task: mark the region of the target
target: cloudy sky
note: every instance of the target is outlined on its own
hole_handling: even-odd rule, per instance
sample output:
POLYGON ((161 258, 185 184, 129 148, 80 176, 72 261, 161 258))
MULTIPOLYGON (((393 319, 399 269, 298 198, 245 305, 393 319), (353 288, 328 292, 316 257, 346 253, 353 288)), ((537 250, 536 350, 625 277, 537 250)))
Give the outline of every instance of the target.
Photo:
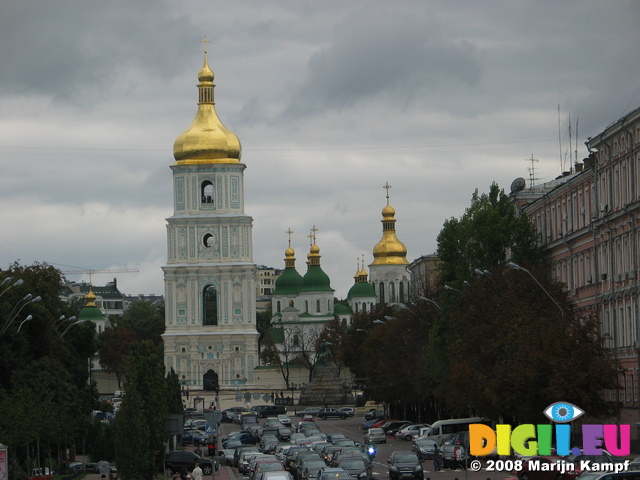
POLYGON ((486 191, 493 180, 508 191, 515 177, 529 177, 530 158, 536 159, 535 176, 543 183, 571 167, 577 146, 578 160, 586 156, 585 140, 640 105, 640 4, 636 1, 493 1, 359 0, 151 1, 24 0, 1 3, 0 20, 0 269, 17 260, 24 265, 43 260, 62 269, 136 269, 140 272, 93 276, 93 282, 102 285, 116 275, 123 294, 163 294, 162 266, 166 261, 166 218, 172 214, 172 152, 174 139, 190 125, 197 108, 197 73, 202 64, 204 35, 209 38, 209 62, 216 75, 216 108, 223 123, 238 135, 244 148, 246 213, 253 216, 254 262, 281 268, 290 226, 300 273, 304 273, 309 229, 316 224, 323 265, 339 298, 347 295, 360 255, 371 263, 373 246, 381 239, 381 210, 385 204, 384 182, 391 184, 391 204, 396 210, 398 237, 407 245, 410 260, 435 251, 436 238, 445 219, 462 215, 474 190, 486 191))

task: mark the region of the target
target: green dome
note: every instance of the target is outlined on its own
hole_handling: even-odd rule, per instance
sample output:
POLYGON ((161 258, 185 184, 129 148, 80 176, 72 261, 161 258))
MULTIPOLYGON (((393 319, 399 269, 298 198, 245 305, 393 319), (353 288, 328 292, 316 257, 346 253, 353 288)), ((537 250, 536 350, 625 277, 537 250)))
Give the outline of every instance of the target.
POLYGON ((308 271, 304 276, 301 291, 327 291, 334 292, 330 285, 330 280, 327 274, 321 269, 320 265, 310 265, 308 271))
POLYGON ((350 307, 347 306, 339 303, 335 303, 337 304, 334 304, 334 314, 337 315, 352 315, 353 313, 350 307))
POLYGON ((102 313, 98 307, 94 305, 88 305, 84 306, 77 316, 78 321, 82 320, 87 321, 85 320, 98 321, 103 321, 104 317, 102 313))
POLYGON ((278 277, 275 284, 275 288, 272 295, 285 295, 298 294, 302 288, 303 282, 303 278, 297 271, 295 268, 285 268, 284 272, 278 277))
POLYGON ((376 297, 375 289, 370 283, 366 282, 360 282, 353 285, 350 289, 348 293, 347 298, 362 297, 376 297))

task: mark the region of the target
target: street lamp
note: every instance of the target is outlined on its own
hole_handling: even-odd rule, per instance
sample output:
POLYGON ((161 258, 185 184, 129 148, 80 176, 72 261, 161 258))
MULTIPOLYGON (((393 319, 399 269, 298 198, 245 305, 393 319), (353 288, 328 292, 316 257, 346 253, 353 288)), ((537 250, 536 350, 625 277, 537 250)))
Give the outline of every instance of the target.
POLYGON ((71 324, 67 326, 65 330, 62 332, 61 337, 63 337, 71 327, 77 325, 90 320, 81 319, 83 320, 78 320, 71 324))
POLYGON ((448 285, 445 285, 444 288, 446 290, 450 290, 455 291, 461 293, 461 290, 458 289, 448 285))
POLYGON ((24 323, 29 321, 33 319, 33 317, 32 315, 28 315, 20 324, 17 330, 17 332, 19 332, 21 328, 24 323))
MULTIPOLYGON (((37 303, 43 299, 39 296, 33 298, 31 293, 29 293, 19 301, 16 303, 3 327, 0 331, 0 335, 4 334, 8 329, 15 319, 20 313, 25 306, 31 303, 37 303)), ((17 284, 19 282, 15 282, 12 286, 17 284)))
MULTIPOLYGON (((0 293, 0 297, 10 289, 13 287, 22 285, 25 281, 22 279, 18 279, 18 280, 4 290, 0 293)), ((2 286, 11 281, 11 277, 6 277, 0 285, 1 286, 2 286)))
POLYGON ((433 300, 423 296, 422 296, 418 298, 420 299, 419 300, 425 301, 429 302, 433 304, 439 309, 441 309, 441 308, 438 303, 437 303, 433 300))
POLYGON ((546 294, 553 302, 558 308, 560 310, 562 319, 564 318, 564 312, 562 308, 558 303, 544 287, 531 272, 527 269, 513 262, 508 262, 507 266, 512 269, 526 272, 538 285, 546 294))

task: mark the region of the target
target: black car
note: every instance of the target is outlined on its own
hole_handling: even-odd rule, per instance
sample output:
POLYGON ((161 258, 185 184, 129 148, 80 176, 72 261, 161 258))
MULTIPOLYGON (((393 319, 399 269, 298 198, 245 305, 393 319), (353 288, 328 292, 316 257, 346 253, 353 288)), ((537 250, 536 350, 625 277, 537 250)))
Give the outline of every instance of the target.
POLYGON ((328 418, 335 418, 346 419, 348 415, 346 412, 341 411, 334 408, 323 408, 318 411, 315 416, 325 420, 328 418))
POLYGON ((170 476, 181 471, 184 466, 188 471, 192 471, 196 463, 199 463, 204 475, 210 475, 213 471, 213 464, 211 460, 201 457, 190 451, 171 451, 165 458, 165 468, 164 466, 165 475, 170 476))
POLYGON ((411 478, 415 480, 423 480, 424 476, 422 467, 418 456, 412 452, 399 452, 397 451, 392 453, 387 461, 389 469, 389 480, 400 480, 406 478, 411 478))

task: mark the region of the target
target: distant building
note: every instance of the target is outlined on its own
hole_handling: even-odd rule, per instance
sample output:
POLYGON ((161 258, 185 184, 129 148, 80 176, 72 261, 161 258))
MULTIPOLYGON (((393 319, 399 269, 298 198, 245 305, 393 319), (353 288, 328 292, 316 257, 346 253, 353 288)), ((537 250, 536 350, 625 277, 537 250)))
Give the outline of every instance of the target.
POLYGON ((271 303, 271 294, 275 288, 275 284, 279 276, 282 274, 283 270, 265 266, 263 265, 258 265, 256 275, 256 303, 257 311, 264 311, 268 309, 271 303))
MULTIPOLYGON (((107 322, 110 316, 117 316, 122 317, 124 314, 126 297, 119 290, 117 286, 117 280, 115 277, 112 282, 108 282, 105 286, 94 285, 84 282, 73 282, 65 284, 59 295, 60 299, 67 303, 75 299, 86 299, 90 291, 95 297, 93 301, 104 317, 107 322)), ((98 334, 105 329, 103 328, 98 330, 98 334)))
POLYGON ((429 254, 417 258, 407 267, 411 275, 411 291, 412 299, 418 298, 435 289, 438 282, 439 263, 440 261, 436 254, 429 254))

